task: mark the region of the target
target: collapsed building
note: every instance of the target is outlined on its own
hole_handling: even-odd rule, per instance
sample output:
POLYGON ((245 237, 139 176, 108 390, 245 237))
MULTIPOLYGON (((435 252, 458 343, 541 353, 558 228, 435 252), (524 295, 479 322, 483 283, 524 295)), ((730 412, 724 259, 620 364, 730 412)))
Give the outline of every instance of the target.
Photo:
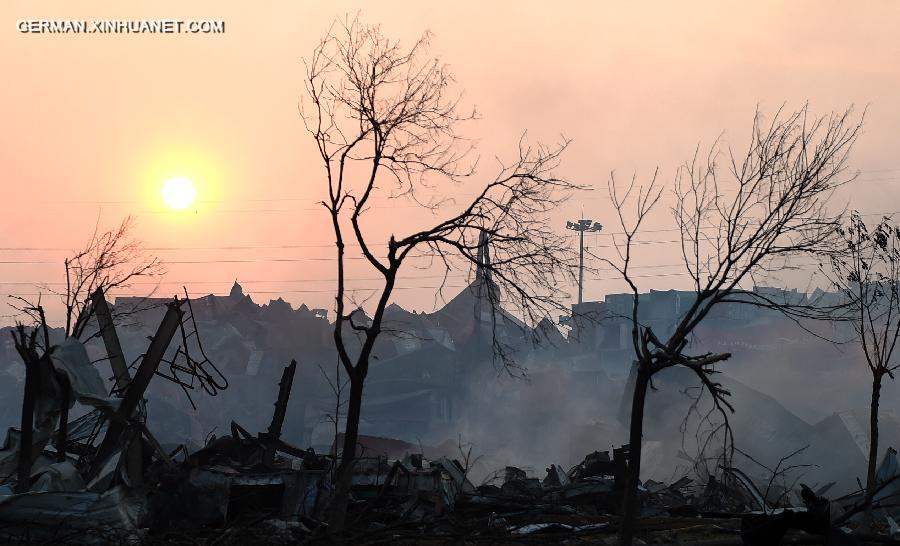
MULTIPOLYGON (((327 310, 294 307, 279 298, 259 306, 236 281, 229 295, 179 300, 190 307, 190 324, 180 321, 140 393, 134 395, 142 419, 137 436, 115 431, 113 417, 123 402, 108 342, 99 337, 79 346, 49 328, 49 342, 61 352, 51 360, 55 369, 81 370, 68 378, 71 384, 93 385, 75 392, 76 404, 66 417, 41 415, 35 423, 52 423, 38 434, 42 440, 25 494, 12 479, 0 500, 0 520, 24 525, 70 518, 142 536, 148 528, 226 525, 263 508, 280 534, 315 533, 343 429, 341 373, 333 347, 327 310), (143 459, 129 467, 128 444, 141 445, 143 459), (83 507, 63 517, 58 513, 63 500, 83 507), (134 494, 139 483, 153 483, 153 494, 134 494), (94 462, 105 442, 103 455, 107 463, 94 462), (197 357, 186 367, 187 351, 197 357)), ((432 313, 416 313, 392 304, 385 313, 386 332, 377 345, 366 387, 353 498, 375 500, 381 523, 455 513, 492 519, 484 532, 524 534, 549 532, 610 533, 621 488, 630 374, 630 293, 574 306, 564 331, 545 321, 531 328, 504 310, 492 314, 485 303, 484 277, 477 278, 444 306, 432 313), (527 371, 527 379, 507 377, 493 365, 492 335, 498 335, 527 371), (541 512, 533 507, 573 516, 550 522, 492 517, 504 511, 541 512)), ((697 437, 703 433, 702 406, 693 406, 694 378, 675 369, 661 373, 648 400, 642 465, 646 514, 770 512, 780 507, 804 505, 796 491, 770 498, 777 462, 790 453, 814 496, 834 495, 848 512, 856 505, 868 442, 863 378, 848 375, 841 388, 855 392, 823 401, 818 388, 834 388, 831 374, 848 367, 845 356, 774 312, 745 305, 723 305, 697 331, 695 346, 734 347, 724 380, 736 409, 731 422, 739 453, 728 471, 713 464, 700 471, 697 437), (803 373, 804 388, 784 396, 763 380, 786 370, 803 373)), ((113 307, 129 318, 114 329, 129 373, 139 371, 173 306, 172 299, 117 298, 113 307)), ((9 428, 20 421, 26 375, 11 335, 0 331, 1 414, 9 428)), ((653 290, 642 297, 643 321, 662 333, 673 327, 692 293, 653 290)), ((881 420, 887 454, 881 464, 884 484, 894 479, 896 459, 890 448, 900 442, 900 424, 888 413, 881 420)), ((4 448, 6 469, 14 467, 22 436, 11 430, 4 448)), ((788 293, 783 297, 806 298, 806 294, 788 293)))

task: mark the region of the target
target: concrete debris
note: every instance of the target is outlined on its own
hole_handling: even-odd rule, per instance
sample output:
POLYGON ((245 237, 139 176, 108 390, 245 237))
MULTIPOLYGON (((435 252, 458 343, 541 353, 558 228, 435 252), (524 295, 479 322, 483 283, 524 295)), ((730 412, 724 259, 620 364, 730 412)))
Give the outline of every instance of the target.
MULTIPOLYGON (((269 317, 280 317, 315 340, 329 336, 324 311, 294 310, 281 300, 259 309, 236 283, 229 297, 197 300, 197 318, 191 300, 159 301, 156 335, 116 330, 101 292, 95 296, 103 351, 74 339, 59 340, 43 357, 27 364, 23 413, 31 416, 30 426, 9 430, 0 453, 0 541, 91 544, 164 542, 210 544, 329 542, 366 543, 523 543, 528 542, 611 543, 618 529, 630 451, 618 429, 596 422, 588 446, 550 434, 560 421, 536 412, 540 424, 520 434, 561 453, 536 468, 522 465, 528 459, 511 448, 483 482, 477 459, 461 440, 429 445, 415 440, 430 422, 449 423, 463 399, 454 382, 465 372, 448 374, 442 365, 461 355, 472 356, 490 322, 470 312, 475 296, 466 291, 435 315, 414 314, 392 305, 389 319, 411 323, 412 337, 393 336, 378 354, 385 359, 373 373, 364 416, 382 425, 377 435, 359 434, 355 452, 346 527, 340 536, 326 524, 343 440, 340 403, 331 422, 312 426, 305 409, 330 409, 316 391, 315 374, 289 355, 295 330, 270 328, 269 317), (264 380, 273 406, 207 406, 223 424, 213 432, 201 408, 219 395, 245 396, 264 380), (215 324, 222 306, 238 318, 215 331, 209 345, 225 358, 223 368, 247 380, 230 383, 206 355, 197 325, 215 324), (133 346, 137 338, 142 343, 139 358, 126 360, 123 348, 133 346), (108 359, 112 375, 106 381, 94 362, 108 359), (177 405, 178 394, 187 395, 192 414, 177 405)), ((900 536, 900 466, 895 449, 888 448, 878 468, 873 523, 863 527, 863 491, 826 498, 838 482, 782 483, 775 472, 761 473, 746 460, 720 459, 700 470, 698 460, 678 451, 690 469, 661 478, 656 458, 666 445, 649 437, 642 450, 648 472, 639 484, 640 519, 636 544, 854 544, 900 536)), ((762 435, 843 438, 856 450, 860 436, 851 414, 834 415, 816 429, 773 404, 755 414, 762 435)), ((616 350, 621 337, 614 327, 575 325, 599 347, 616 350)), ((538 370, 533 377, 549 400, 566 394, 567 383, 553 370, 538 370)), ((505 314, 501 323, 510 340, 525 325, 505 314)), ((688 388, 685 378, 672 374, 659 380, 688 388)), ((555 329, 544 334, 560 346, 567 342, 555 329)), ((661 294, 660 309, 677 300, 661 294)), ((540 397, 530 405, 545 407, 540 397)))
POLYGON ((575 526, 561 523, 537 523, 533 524, 529 524, 518 527, 514 527, 510 528, 511 534, 516 535, 525 535, 540 534, 556 532, 569 532, 588 531, 601 529, 605 529, 610 524, 606 523, 591 524, 579 526, 575 526))
POLYGON ((32 485, 32 491, 42 492, 63 491, 76 491, 86 489, 86 486, 82 477, 75 466, 69 460, 64 462, 51 464, 39 475, 32 485))
POLYGON ((73 406, 76 400, 81 403, 89 406, 106 408, 115 411, 122 400, 108 396, 107 389, 97 369, 91 363, 84 345, 76 339, 68 338, 55 348, 49 357, 55 370, 65 375, 68 380, 74 399, 70 400, 69 407, 73 406))

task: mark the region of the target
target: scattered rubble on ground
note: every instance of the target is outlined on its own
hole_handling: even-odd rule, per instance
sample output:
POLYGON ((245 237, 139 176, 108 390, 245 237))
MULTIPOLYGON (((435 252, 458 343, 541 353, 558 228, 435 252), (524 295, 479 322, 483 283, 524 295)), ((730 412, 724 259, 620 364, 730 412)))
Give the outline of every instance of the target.
MULTIPOLYGON (((122 356, 115 328, 108 324, 101 329, 116 384, 110 393, 79 340, 67 339, 47 355, 29 355, 21 428, 10 429, 0 452, 0 543, 131 544, 270 544, 342 542, 356 544, 521 543, 616 544, 618 518, 628 465, 628 446, 588 453, 571 469, 553 463, 538 473, 513 466, 502 468, 481 483, 472 483, 470 462, 461 445, 424 446, 389 438, 360 436, 352 483, 352 497, 345 530, 338 535, 325 524, 341 438, 337 434, 328 454, 288 443, 282 435, 298 365, 293 361, 283 369, 268 427, 254 434, 234 420, 227 434, 209 436, 202 447, 161 445, 150 423, 144 395, 151 381, 170 381, 189 392, 189 378, 207 382, 217 373, 202 349, 189 299, 170 302, 142 357, 129 367, 122 356), (69 420, 69 411, 77 405, 81 415, 69 420), (162 362, 168 363, 167 374, 158 371, 162 362)), ((637 544, 714 545, 828 544, 835 545, 900 543, 900 467, 895 450, 888 448, 879 467, 872 526, 863 533, 862 492, 828 498, 833 483, 817 486, 764 482, 737 466, 719 464, 713 473, 676 476, 667 481, 644 480, 640 485, 641 518, 638 525, 637 544)), ((99 320, 106 318, 98 295, 99 320)))

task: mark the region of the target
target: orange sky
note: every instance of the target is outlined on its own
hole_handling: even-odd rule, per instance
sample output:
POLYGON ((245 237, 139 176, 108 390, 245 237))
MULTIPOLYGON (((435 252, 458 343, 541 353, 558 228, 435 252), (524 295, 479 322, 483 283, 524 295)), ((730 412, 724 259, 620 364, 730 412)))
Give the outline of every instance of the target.
MULTIPOLYGON (((107 228, 131 212, 138 218, 138 236, 155 251, 162 260, 203 262, 170 264, 160 294, 172 294, 186 281, 192 293, 224 293, 236 277, 258 302, 282 295, 294 304, 330 307, 334 274, 325 215, 314 204, 325 192, 312 142, 304 133, 296 110, 302 88, 302 56, 307 55, 335 17, 361 9, 365 21, 382 23, 385 34, 409 43, 427 28, 434 32, 433 52, 451 65, 461 90, 483 115, 470 132, 480 139, 481 176, 490 177, 493 156, 507 157, 524 129, 534 138, 553 141, 561 134, 574 139, 561 173, 599 189, 579 196, 559 213, 559 227, 582 211, 613 228, 604 185, 610 170, 647 176, 658 164, 663 180, 670 181, 678 164, 722 132, 736 141, 747 134, 756 103, 771 112, 784 102, 796 107, 808 100, 814 112, 869 104, 868 121, 851 161, 862 182, 840 197, 865 212, 900 211, 897 129, 900 125, 900 4, 893 2, 552 2, 379 2, 192 2, 48 1, 5 0, 0 7, 0 87, 2 196, 0 207, 0 262, 54 262, 33 264, 0 263, 0 293, 34 293, 28 282, 61 282, 63 250, 86 240, 97 218, 107 228), (216 35, 28 35, 15 30, 19 19, 158 19, 224 19, 227 32, 216 35), (201 200, 196 213, 164 212, 157 196, 165 178, 186 175, 198 184, 201 200)), ((437 279, 410 270, 396 301, 408 308, 432 310, 437 279)), ((371 226, 380 233, 401 232, 415 211, 407 204, 375 210, 371 226)), ((663 244, 641 258, 643 265, 677 264, 676 246, 663 244)), ((590 279, 584 289, 589 300, 623 288, 617 282, 590 279)), ((679 276, 644 277, 644 288, 681 287, 679 276)), ((349 276, 368 280, 374 273, 353 266, 349 276)), ((662 209, 654 227, 672 226, 662 209)), ((675 273, 677 268, 647 268, 648 273, 675 273)), ((374 281, 358 280, 354 287, 374 286, 374 281)))

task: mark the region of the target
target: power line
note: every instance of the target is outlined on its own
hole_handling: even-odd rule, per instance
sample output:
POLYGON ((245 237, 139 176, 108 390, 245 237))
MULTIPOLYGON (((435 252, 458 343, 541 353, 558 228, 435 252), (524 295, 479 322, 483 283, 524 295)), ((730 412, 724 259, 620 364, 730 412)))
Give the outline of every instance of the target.
MULTIPOLYGON (((157 282, 149 281, 130 282, 128 286, 155 286, 172 285, 176 286, 189 285, 209 285, 222 284, 227 285, 237 282, 234 280, 162 280, 157 282)), ((327 278, 301 279, 253 279, 236 281, 241 285, 266 284, 337 282, 336 278, 331 277, 327 278)), ((430 275, 402 276, 397 278, 398 281, 426 279, 465 279, 471 276, 466 273, 450 273, 446 275, 430 275)), ((28 281, 0 281, 0 285, 25 286, 65 286, 66 282, 28 281)), ((682 267, 684 263, 674 263, 670 264, 663 264, 631 265, 629 269, 655 269, 677 267, 682 267)), ((345 282, 363 282, 380 281, 384 278, 374 277, 346 277, 345 282)), ((595 271, 615 271, 611 268, 591 268, 595 271)), ((815 265, 813 264, 797 264, 801 265, 815 265)))
MULTIPOLYGON (((335 289, 293 289, 289 290, 277 290, 253 291, 250 295, 273 295, 299 293, 334 293, 335 289)), ((440 285, 436 286, 395 286, 393 290, 431 290, 465 288, 470 285, 440 285)), ((688 272, 679 272, 677 273, 666 273, 637 275, 633 275, 632 278, 652 278, 682 276, 689 276, 688 272)), ((109 297, 148 297, 148 294, 109 292, 109 297)), ((344 288, 348 292, 355 292, 380 291, 384 287, 363 287, 359 288, 344 288)), ((42 293, 9 293, 5 295, 12 296, 32 297, 43 296, 51 296, 54 294, 42 293)), ((622 277, 597 277, 589 280, 602 281, 621 281, 622 277)))
MULTIPOLYGON (((50 200, 41 202, 47 204, 74 205, 131 205, 144 203, 140 200, 50 200)), ((204 212, 231 213, 274 212, 287 212, 325 210, 321 205, 311 207, 280 209, 226 209, 206 211, 204 212)), ((286 197, 253 198, 244 198, 234 199, 242 202, 259 203, 306 202, 318 203, 318 199, 310 198, 284 196, 286 197)), ((859 178, 852 181, 855 183, 900 181, 900 177, 891 176, 879 178, 859 178)), ((368 209, 421 208, 420 204, 399 205, 395 203, 388 205, 369 205, 368 209)), ((476 198, 479 193, 441 193, 441 197, 462 198, 476 198)), ((230 203, 234 200, 214 199, 196 200, 200 204, 230 203)), ((900 172, 900 169, 879 169, 875 170, 860 170, 859 173, 871 173, 900 172)), ((184 214, 184 210, 179 212, 163 210, 147 210, 142 212, 157 214, 162 213, 184 214)), ((369 199, 388 200, 401 199, 405 196, 374 196, 369 199)), ((609 196, 582 196, 581 200, 608 200, 609 196)), ((445 199, 441 201, 446 204, 455 203, 454 199, 447 200, 445 199)), ((585 192, 596 191, 592 189, 585 192)))
MULTIPOLYGON (((176 264, 251 263, 280 263, 311 262, 334 262, 337 258, 311 257, 294 257, 292 258, 251 258, 229 259, 177 260, 160 260, 161 265, 176 264)), ((2 260, 0 265, 44 265, 49 264, 60 265, 60 261, 44 260, 2 260)), ((637 241, 631 243, 635 245, 651 245, 676 243, 682 240, 659 240, 637 241)), ((350 260, 363 261, 368 259, 362 256, 345 256, 343 260, 350 260)), ((615 245, 590 245, 594 248, 615 248, 615 245)), ((425 255, 417 258, 429 258, 432 256, 425 255)))
MULTIPOLYGON (((155 247, 142 247, 143 250, 154 251, 210 250, 227 250, 286 249, 317 248, 333 248, 336 246, 333 244, 304 244, 282 245, 239 245, 215 246, 155 247)), ((0 247, 0 251, 62 251, 71 252, 73 248, 56 247, 19 246, 21 247, 0 247)), ((345 243, 345 247, 358 247, 358 244, 345 243)))
MULTIPOLYGON (((230 259, 186 260, 170 260, 160 261, 161 265, 174 264, 200 264, 223 263, 275 263, 286 262, 290 263, 314 261, 333 262, 336 258, 304 257, 298 257, 296 258, 288 258, 230 259)), ((38 265, 47 264, 60 265, 60 261, 42 260, 7 260, 0 261, 0 265, 38 265)), ((345 255, 344 260, 366 260, 366 257, 346 257, 345 255)))
MULTIPOLYGON (((178 264, 183 263, 225 263, 297 261, 335 261, 335 257, 297 257, 295 258, 277 258, 202 260, 163 260, 162 263, 178 264)), ((240 248, 234 247, 211 247, 201 248, 205 250, 269 250, 278 248, 287 249, 330 247, 335 245, 283 245, 276 247, 262 245, 258 246, 248 246, 240 248)), ((45 247, 0 247, 0 251, 50 252, 61 251, 71 252, 72 249, 45 247)), ((59 261, 45 260, 2 260, 0 264, 59 264, 59 261)), ((634 241, 633 244, 663 244, 681 241, 680 240, 654 240, 634 241)), ((186 247, 182 249, 171 247, 155 249, 159 250, 178 251, 199 250, 199 247, 186 247)), ((367 260, 362 256, 345 256, 344 259, 351 260, 367 260)), ((647 230, 646 232, 657 232, 678 231, 677 229, 673 230, 666 229, 664 230, 647 230)), ((358 244, 345 244, 346 247, 359 247, 358 244)), ((143 250, 152 251, 155 247, 147 247, 143 250)), ((602 235, 624 235, 620 233, 614 234, 599 234, 602 235)), ((589 246, 600 247, 598 244, 589 246)), ((614 248, 608 245, 603 247, 614 248)))
MULTIPOLYGON (((145 251, 188 251, 207 250, 212 251, 221 250, 228 251, 251 250, 284 250, 314 248, 334 248, 334 243, 323 243, 319 244, 305 243, 303 244, 266 245, 249 244, 245 245, 199 246, 174 247, 170 246, 142 247, 145 251)), ((72 252, 73 248, 57 247, 23 246, 10 246, 6 247, 0 247, 0 251, 13 252, 72 252)), ((658 229, 642 229, 638 234, 680 232, 681 228, 660 228, 658 229)), ((878 216, 889 216, 895 214, 900 214, 899 210, 861 214, 865 217, 878 216)), ((681 240, 667 241, 650 239, 642 241, 636 241, 632 244, 658 244, 676 242, 681 240)), ((594 236, 612 237, 625 235, 625 232, 596 232, 594 236)), ((7 260, 0 263, 34 263, 38 264, 49 263, 58 263, 49 261, 19 261, 7 260)), ((332 258, 311 257, 313 258, 296 258, 296 260, 326 261, 335 260, 332 258)), ((358 248, 360 244, 347 242, 344 247, 353 248, 358 248)), ((717 226, 711 225, 700 229, 702 230, 715 230, 717 226)), ((345 259, 361 260, 365 257, 345 257, 345 259)), ((189 262, 168 261, 168 263, 195 263, 189 262)), ((614 248, 614 246, 605 246, 602 248, 614 248)), ((217 261, 209 261, 209 263, 220 263, 217 261)), ((199 261, 198 263, 207 263, 206 261, 199 261)))
MULTIPOLYGON (((251 284, 280 283, 334 282, 336 282, 337 278, 319 278, 317 279, 282 279, 260 280, 242 280, 238 281, 240 285, 251 284)), ((183 285, 206 284, 232 284, 235 280, 223 280, 221 281, 171 281, 149 282, 137 282, 129 283, 129 286, 146 285, 152 286, 161 285, 183 285)), ((66 282, 30 282, 18 281, 14 282, 0 281, 0 285, 65 286, 66 282)), ((403 277, 398 277, 397 280, 436 279, 444 278, 444 275, 425 275, 427 276, 403 277)), ((344 281, 380 281, 385 279, 376 277, 358 278, 348 278, 344 281)), ((468 275, 459 273, 457 274, 449 274, 446 278, 463 278, 468 275)))
MULTIPOLYGON (((334 293, 335 289, 293 289, 295 290, 269 291, 254 291, 253 294, 273 294, 306 293, 334 293)), ((432 290, 456 288, 465 288, 470 285, 440 285, 438 286, 395 286, 392 290, 432 290)), ((108 296, 113 297, 151 297, 146 294, 109 292, 108 296)), ((383 287, 363 287, 361 288, 345 288, 345 292, 381 291, 383 287)), ((55 294, 45 293, 8 293, 7 296, 28 296, 32 297, 43 296, 51 297, 55 294)))
MULTIPOLYGON (((251 294, 278 294, 301 293, 334 293, 335 289, 288 289, 286 290, 253 290, 251 294)), ((464 288, 469 285, 445 285, 434 286, 395 286, 394 289, 403 290, 431 290, 453 288, 464 288)), ((630 275, 631 278, 655 278, 689 276, 690 272, 683 271, 667 273, 652 273, 636 275, 630 275)), ((684 264, 658 264, 645 266, 630 266, 630 268, 657 268, 681 266, 684 264)), ((125 293, 110 292, 110 296, 123 297, 147 297, 147 294, 125 293)), ((363 287, 361 288, 345 288, 349 292, 368 291, 379 291, 384 287, 363 287)), ((600 281, 623 281, 622 277, 618 276, 611 277, 592 277, 587 280, 600 281)), ((8 293, 12 296, 51 296, 54 294, 42 293, 8 293)), ((190 286, 190 283, 172 281, 160 284, 186 285, 190 286)), ((280 281, 242 281, 242 284, 273 282, 282 282, 280 281)), ((235 281, 201 281, 201 283, 219 283, 226 284, 235 281)), ((795 264, 791 267, 800 267, 818 265, 814 263, 807 264, 795 264)), ((465 275, 451 275, 446 278, 463 278, 465 275)), ((0 284, 37 284, 35 283, 12 283, 0 282, 0 284)), ((316 281, 334 281, 334 279, 316 279, 316 281)), ((405 277, 409 280, 428 277, 405 277)), ((613 271, 612 269, 606 268, 599 271, 613 271)), ((440 276, 431 278, 444 278, 440 276)))
MULTIPOLYGON (((206 284, 233 284, 235 280, 162 280, 158 282, 142 281, 129 283, 129 286, 189 285, 206 284)), ((327 278, 301 279, 262 279, 238 280, 239 284, 244 285, 257 284, 335 282, 338 280, 333 277, 327 278)), ((398 281, 406 280, 451 278, 456 279, 470 277, 465 273, 451 273, 447 275, 427 275, 405 276, 397 277, 398 281)), ((65 286, 66 282, 22 281, 0 281, 0 285, 29 286, 65 286)), ((681 267, 684 263, 674 263, 670 264, 663 264, 631 265, 629 269, 653 269, 675 267, 681 267)), ((347 277, 344 281, 355 282, 363 281, 367 282, 384 280, 379 277, 347 277)), ((594 271, 614 271, 610 268, 593 268, 594 271)))

